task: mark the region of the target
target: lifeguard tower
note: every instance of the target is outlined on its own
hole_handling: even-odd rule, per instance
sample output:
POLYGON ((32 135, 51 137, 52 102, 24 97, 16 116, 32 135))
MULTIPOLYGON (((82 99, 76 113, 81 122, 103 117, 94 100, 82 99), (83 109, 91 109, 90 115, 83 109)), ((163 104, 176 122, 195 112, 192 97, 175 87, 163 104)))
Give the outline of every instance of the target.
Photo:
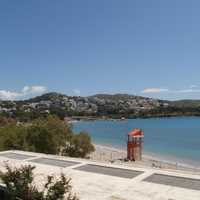
POLYGON ((143 160, 142 159, 142 152, 143 142, 144 134, 142 130, 140 129, 136 129, 132 130, 129 134, 128 132, 127 150, 127 156, 128 160, 135 161, 143 160))

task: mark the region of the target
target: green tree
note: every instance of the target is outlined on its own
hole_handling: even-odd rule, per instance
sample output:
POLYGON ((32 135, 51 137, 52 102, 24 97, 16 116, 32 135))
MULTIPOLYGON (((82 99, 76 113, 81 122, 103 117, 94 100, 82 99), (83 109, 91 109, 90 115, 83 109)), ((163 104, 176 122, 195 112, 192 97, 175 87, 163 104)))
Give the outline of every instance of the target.
POLYGON ((81 133, 74 135, 66 147, 63 151, 63 155, 65 155, 75 157, 80 157, 84 158, 85 157, 90 153, 94 151, 95 149, 92 143, 91 144, 91 139, 89 135, 85 132, 81 132, 81 133))
POLYGON ((26 129, 27 128, 21 125, 17 125, 12 123, 12 124, 7 125, 4 127, 0 128, 0 150, 8 150, 12 149, 21 150, 25 150, 27 145, 25 139, 27 134, 26 129))
POLYGON ((89 135, 85 133, 75 134, 72 131, 72 127, 61 120, 55 116, 51 116, 35 120, 30 124, 23 125, 19 125, 15 123, 10 124, 0 128, 0 150, 13 150, 11 149, 30 151, 42 153, 53 154, 61 154, 69 156, 80 157, 84 157, 91 152, 94 151, 94 147, 91 142, 91 139, 89 135))
POLYGON ((78 200, 78 199, 72 192, 71 179, 66 177, 65 175, 61 174, 59 180, 54 180, 56 179, 52 176, 47 176, 47 181, 42 190, 39 190, 36 185, 33 184, 34 178, 33 169, 34 171, 35 167, 29 165, 27 166, 23 166, 19 168, 13 168, 13 170, 10 166, 6 165, 6 171, 4 172, 0 171, 0 178, 4 185, 5 183, 6 199, 7 200, 65 200, 63 199, 70 200, 78 200))
POLYGON ((55 116, 50 116, 46 119, 39 119, 35 121, 34 121, 32 125, 28 127, 28 133, 26 139, 26 140, 28 144, 28 150, 43 153, 55 154, 59 154, 64 147, 66 146, 66 142, 71 138, 73 133, 72 132, 71 127, 67 125, 57 117, 55 116))

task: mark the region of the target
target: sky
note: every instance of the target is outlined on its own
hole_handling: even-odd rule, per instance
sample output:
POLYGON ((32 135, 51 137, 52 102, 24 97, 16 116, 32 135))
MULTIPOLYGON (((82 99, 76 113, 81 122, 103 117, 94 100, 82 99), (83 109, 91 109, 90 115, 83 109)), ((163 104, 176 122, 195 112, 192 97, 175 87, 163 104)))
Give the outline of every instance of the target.
POLYGON ((53 91, 71 95, 89 96, 98 93, 126 93, 130 94, 170 100, 179 99, 200 99, 200 10, 200 0, 105 0, 61 0, 57 1, 49 0, 0 0, 0 99, 22 99, 53 91))

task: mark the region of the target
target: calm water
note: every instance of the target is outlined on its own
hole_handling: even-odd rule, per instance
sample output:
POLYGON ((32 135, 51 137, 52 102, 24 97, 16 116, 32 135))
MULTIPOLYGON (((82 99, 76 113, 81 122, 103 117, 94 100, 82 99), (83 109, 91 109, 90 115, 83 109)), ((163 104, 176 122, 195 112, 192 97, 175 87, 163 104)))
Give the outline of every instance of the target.
POLYGON ((178 161, 183 160, 187 162, 194 163, 200 166, 200 117, 178 117, 176 118, 164 118, 142 119, 132 119, 124 121, 98 121, 82 122, 78 122, 74 124, 74 131, 79 132, 83 130, 87 131, 91 135, 93 142, 97 144, 101 144, 125 149, 126 147, 127 133, 134 128, 142 128, 144 132, 145 136, 144 141, 144 152, 154 155, 168 156, 168 157, 178 161))

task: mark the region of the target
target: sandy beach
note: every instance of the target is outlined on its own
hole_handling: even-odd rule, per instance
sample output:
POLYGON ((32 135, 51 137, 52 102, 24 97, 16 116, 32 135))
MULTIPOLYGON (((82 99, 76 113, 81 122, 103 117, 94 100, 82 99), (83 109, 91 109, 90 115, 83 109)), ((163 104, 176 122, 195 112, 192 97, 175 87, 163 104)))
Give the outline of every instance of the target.
POLYGON ((119 165, 131 166, 142 167, 157 168, 165 170, 182 170, 194 173, 196 173, 200 174, 200 167, 191 165, 187 163, 181 162, 176 162, 175 160, 171 159, 171 160, 160 156, 158 157, 153 156, 149 154, 143 154, 143 158, 142 161, 133 162, 127 161, 125 160, 126 156, 127 155, 125 150, 107 146, 96 144, 95 145, 95 152, 91 153, 89 157, 91 160, 103 162, 107 163, 111 163, 119 165))

